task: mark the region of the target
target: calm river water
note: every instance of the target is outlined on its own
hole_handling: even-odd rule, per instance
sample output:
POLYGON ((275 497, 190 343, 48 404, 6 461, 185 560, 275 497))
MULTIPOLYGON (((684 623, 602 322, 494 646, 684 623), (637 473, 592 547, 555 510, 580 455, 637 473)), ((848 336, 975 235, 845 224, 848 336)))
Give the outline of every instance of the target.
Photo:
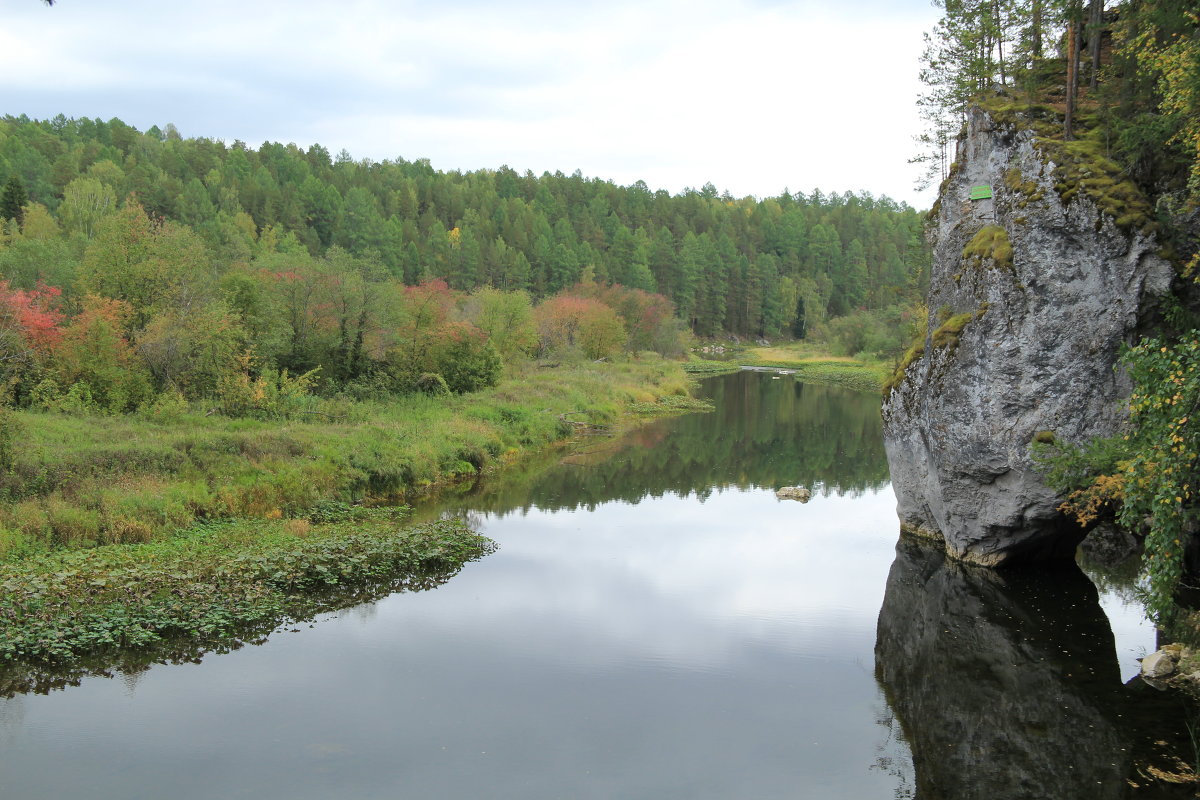
POLYGON ((0 798, 665 798, 1126 797, 1143 737, 1130 709, 1153 706, 1124 682, 1137 672, 1136 657, 1155 648, 1154 633, 1119 583, 1100 594, 1079 569, 1006 578, 944 565, 937 554, 908 543, 897 549, 897 528, 875 397, 744 371, 703 382, 718 410, 652 423, 618 442, 595 440, 495 479, 423 513, 467 513, 501 548, 432 591, 399 594, 277 633, 262 645, 115 678, 90 678, 63 691, 0 700, 0 798), (798 483, 815 488, 809 503, 776 500, 773 489, 798 483))

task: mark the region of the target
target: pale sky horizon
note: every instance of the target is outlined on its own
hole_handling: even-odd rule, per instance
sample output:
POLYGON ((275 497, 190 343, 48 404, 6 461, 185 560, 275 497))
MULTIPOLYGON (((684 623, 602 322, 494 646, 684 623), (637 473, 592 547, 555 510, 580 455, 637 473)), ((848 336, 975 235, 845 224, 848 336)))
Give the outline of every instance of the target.
POLYGON ((450 6, 369 0, 328 3, 298 0, 285 4, 224 0, 175 5, 136 0, 58 0, 52 8, 36 0, 2 0, 0 68, 9 76, 0 115, 119 118, 141 130, 173 123, 184 136, 245 142, 256 149, 265 140, 322 146, 360 159, 428 159, 437 170, 512 169, 572 173, 677 193, 709 182, 735 196, 777 196, 782 191, 866 191, 927 209, 934 193, 914 189, 920 169, 906 161, 916 153, 918 73, 924 33, 940 13, 927 0, 824 2, 773 0, 614 0, 608 3, 517 0, 502 4, 468 0, 450 6))

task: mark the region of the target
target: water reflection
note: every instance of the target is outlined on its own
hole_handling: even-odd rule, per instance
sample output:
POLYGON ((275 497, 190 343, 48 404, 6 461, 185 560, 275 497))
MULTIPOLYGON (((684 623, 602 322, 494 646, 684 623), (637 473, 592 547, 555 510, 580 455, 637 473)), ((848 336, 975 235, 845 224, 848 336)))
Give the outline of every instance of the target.
POLYGON ((89 680, 70 692, 18 698, 6 725, 0 700, 0 795, 31 800, 67 797, 287 798, 594 798, 883 798, 906 771, 907 754, 875 724, 884 705, 872 673, 871 651, 892 545, 890 533, 879 524, 895 506, 891 492, 815 499, 807 505, 779 502, 766 490, 731 490, 714 495, 701 508, 693 498, 670 497, 604 505, 600 513, 535 511, 485 519, 485 529, 502 547, 434 591, 391 596, 373 605, 373 616, 350 613, 196 665, 151 669, 131 695, 116 681, 89 680))
POLYGON ((877 410, 871 397, 748 373, 704 382, 719 411, 657 422, 604 451, 582 446, 560 467, 561 452, 487 480, 449 504, 500 543, 500 550, 434 590, 397 594, 200 663, 131 671, 126 682, 86 679, 73 691, 0 700, 0 796, 27 798, 372 798, 423 797, 549 798, 923 798, 1118 797, 1150 767, 1169 769, 1152 742, 1179 740, 1178 709, 1163 710, 1166 696, 1121 685, 1111 632, 1090 585, 1076 571, 1025 578, 944 566, 941 554, 895 542, 895 499, 887 485, 877 410), (807 505, 775 499, 771 488, 800 483, 821 488, 807 505))
POLYGON ((702 500, 719 489, 806 485, 826 494, 856 494, 883 488, 889 480, 876 396, 830 387, 797 383, 794 379, 748 371, 703 381, 699 395, 715 402, 716 411, 649 423, 614 441, 580 441, 565 459, 559 452, 526 463, 521 470, 510 470, 495 479, 484 479, 456 503, 495 513, 536 507, 546 510, 593 508, 612 499, 635 503, 647 496, 694 494, 702 500))
POLYGON ((460 797, 529 798, 881 798, 912 782, 906 747, 877 723, 889 714, 871 668, 876 619, 892 554, 894 495, 869 489, 885 475, 875 407, 853 394, 795 386, 792 379, 737 375, 705 383, 741 410, 666 420, 616 453, 625 466, 611 469, 591 454, 570 469, 597 478, 562 480, 530 473, 487 496, 511 514, 459 502, 501 548, 434 591, 403 593, 283 636, 195 664, 152 668, 131 682, 89 679, 71 691, 0 701, 0 796, 24 798, 330 798, 460 797), (806 504, 776 500, 774 485, 819 482, 829 487, 806 504), (720 442, 729 466, 699 452, 703 441, 720 442), (675 454, 660 462, 642 452, 651 441, 675 454), (783 413, 803 419, 776 419, 785 431, 770 436, 768 417, 783 413), (851 411, 819 409, 821 394, 829 406, 849 403, 851 411), (676 458, 704 473, 689 479, 676 458), (726 440, 741 435, 753 437, 746 447, 726 440), (675 441, 673 426, 683 427, 686 444, 675 441))
POLYGON ((1002 572, 948 562, 940 549, 903 537, 889 575, 878 624, 876 672, 911 746, 918 798, 1076 799, 1193 796, 1191 787, 1170 784, 1169 777, 1185 771, 1175 754, 1192 752, 1181 698, 1152 689, 1138 679, 1123 684, 1112 633, 1093 584, 1075 565, 1002 572))
MULTIPOLYGON (((86 677, 119 675, 131 691, 140 676, 155 664, 173 664, 198 663, 209 653, 229 653, 249 644, 263 644, 278 624, 272 617, 255 624, 243 626, 234 636, 227 635, 169 638, 141 648, 109 650, 70 665, 17 661, 0 664, 0 699, 28 693, 41 694, 79 684, 86 677)), ((457 573, 457 569, 431 569, 423 573, 399 576, 328 590, 312 599, 311 611, 313 615, 327 610, 357 607, 361 615, 373 614, 374 602, 393 595, 431 590, 445 583, 457 573)), ((282 624, 282 629, 290 629, 300 621, 289 619, 282 624)))

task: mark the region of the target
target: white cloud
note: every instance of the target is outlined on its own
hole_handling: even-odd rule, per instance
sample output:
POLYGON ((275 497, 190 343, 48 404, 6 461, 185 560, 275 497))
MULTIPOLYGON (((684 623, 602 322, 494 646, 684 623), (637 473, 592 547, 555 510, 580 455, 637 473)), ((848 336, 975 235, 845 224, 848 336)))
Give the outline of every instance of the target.
POLYGON ((914 104, 921 32, 935 20, 936 10, 923 3, 859 4, 651 1, 569 5, 539 1, 442 5, 373 2, 276 4, 220 1, 184 5, 63 1, 50 10, 32 2, 12 12, 7 34, 0 33, 0 70, 22 76, 2 113, 118 117, 141 128, 174 121, 186 135, 313 143, 375 159, 428 157, 440 169, 495 167, 584 173, 626 184, 638 179, 673 192, 710 181, 735 195, 772 195, 783 189, 866 190, 923 205, 929 201, 911 193, 915 170, 906 163, 918 125, 914 104))

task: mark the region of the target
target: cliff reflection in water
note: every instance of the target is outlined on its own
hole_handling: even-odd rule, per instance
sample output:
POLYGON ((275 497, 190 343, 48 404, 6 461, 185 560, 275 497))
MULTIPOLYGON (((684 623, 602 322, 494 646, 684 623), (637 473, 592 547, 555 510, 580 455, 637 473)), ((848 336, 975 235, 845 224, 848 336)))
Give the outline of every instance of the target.
POLYGON ((911 747, 918 799, 955 798, 1090 800, 1097 798, 1192 797, 1192 786, 1175 783, 1187 770, 1177 755, 1193 756, 1185 721, 1191 713, 1174 694, 1158 692, 1137 679, 1122 685, 1113 636, 1092 582, 1073 564, 1050 569, 996 571, 948 562, 942 550, 902 536, 889 577, 876 635, 876 674, 911 747))
POLYGON ((715 488, 773 488, 799 484, 838 494, 880 489, 889 481, 876 396, 835 387, 801 384, 790 376, 775 377, 765 373, 747 371, 703 380, 699 396, 714 401, 716 411, 653 421, 616 440, 599 438, 581 441, 565 459, 561 452, 505 470, 497 479, 483 479, 468 493, 472 509, 499 513, 536 506, 546 510, 588 508, 615 499, 633 503, 646 496, 698 493, 703 499, 715 488))

